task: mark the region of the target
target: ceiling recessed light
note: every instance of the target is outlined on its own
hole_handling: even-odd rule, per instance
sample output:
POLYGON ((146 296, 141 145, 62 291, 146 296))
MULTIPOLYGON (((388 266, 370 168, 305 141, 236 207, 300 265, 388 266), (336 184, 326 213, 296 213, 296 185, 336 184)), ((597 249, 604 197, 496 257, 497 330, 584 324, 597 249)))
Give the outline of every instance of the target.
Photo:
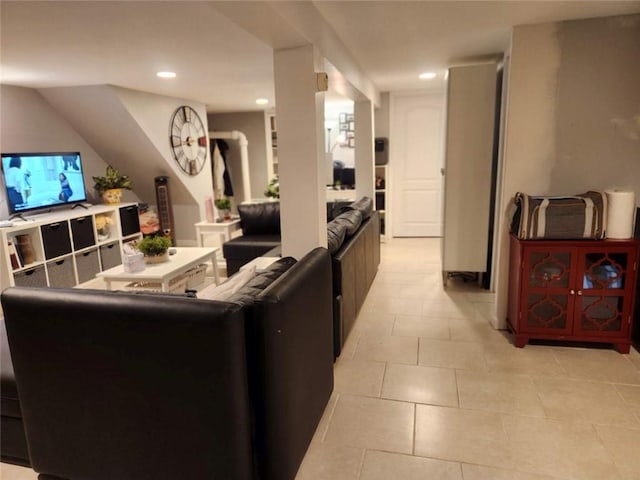
POLYGON ((269 100, 265 98, 260 98, 256 99, 256 104, 261 105, 265 105, 269 103, 269 100))
POLYGON ((433 79, 436 77, 436 73, 430 72, 420 73, 419 78, 422 80, 428 80, 433 79))
POLYGON ((156 73, 156 75, 161 78, 174 78, 176 77, 176 73, 175 72, 167 71, 161 71, 156 73))

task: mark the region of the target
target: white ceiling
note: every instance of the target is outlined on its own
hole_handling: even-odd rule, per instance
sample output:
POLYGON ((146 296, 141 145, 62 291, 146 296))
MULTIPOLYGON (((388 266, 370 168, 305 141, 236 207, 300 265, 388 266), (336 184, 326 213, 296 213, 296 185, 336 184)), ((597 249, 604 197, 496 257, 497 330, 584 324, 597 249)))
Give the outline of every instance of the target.
MULTIPOLYGON (((242 15, 256 15, 249 24, 271 23, 271 32, 284 28, 294 31, 301 25, 284 24, 281 16, 277 21, 259 14, 264 7, 275 6, 279 9, 296 8, 296 2, 118 1, 50 1, 38 2, 1 0, 0 5, 0 83, 37 88, 64 86, 108 84, 202 102, 212 112, 272 109, 274 102, 272 49, 263 35, 252 36, 221 13, 242 7, 242 15), (154 75, 157 70, 174 70, 178 75, 174 80, 161 80, 154 75), (268 107, 257 107, 254 100, 259 97, 269 98, 268 107)), ((332 28, 360 67, 381 92, 425 88, 427 84, 416 79, 419 72, 430 70, 442 73, 451 65, 491 57, 508 49, 511 26, 515 25, 640 12, 640 1, 552 1, 548 2, 482 1, 314 1, 313 5, 326 23, 322 28, 332 28)), ((304 31, 298 31, 297 37, 308 37, 304 31)))

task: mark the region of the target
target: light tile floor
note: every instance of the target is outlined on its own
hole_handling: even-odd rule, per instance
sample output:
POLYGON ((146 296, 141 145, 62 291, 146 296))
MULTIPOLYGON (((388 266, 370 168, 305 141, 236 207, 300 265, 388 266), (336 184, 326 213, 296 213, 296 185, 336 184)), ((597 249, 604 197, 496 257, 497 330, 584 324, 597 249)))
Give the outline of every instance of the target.
MULTIPOLYGON (((441 284, 439 239, 394 239, 383 244, 380 269, 355 326, 335 367, 335 389, 296 480, 425 480, 590 480, 640 480, 640 354, 633 349, 629 355, 622 355, 611 349, 564 347, 556 345, 529 345, 522 349, 512 347, 508 333, 494 330, 488 323, 493 311, 494 296, 472 284, 452 281, 445 290, 441 284)), ((30 470, 1 463, 3 480, 35 480, 36 475, 30 470)))
POLYGON ((508 333, 494 330, 488 322, 494 311, 494 296, 471 283, 451 280, 446 290, 441 284, 439 239, 394 239, 382 245, 381 267, 355 326, 335 367, 335 391, 299 472, 296 480, 387 480, 398 477, 407 480, 526 480, 575 479, 640 480, 640 354, 633 349, 629 355, 621 355, 612 349, 568 347, 556 345, 529 345, 522 349, 514 348, 508 333))

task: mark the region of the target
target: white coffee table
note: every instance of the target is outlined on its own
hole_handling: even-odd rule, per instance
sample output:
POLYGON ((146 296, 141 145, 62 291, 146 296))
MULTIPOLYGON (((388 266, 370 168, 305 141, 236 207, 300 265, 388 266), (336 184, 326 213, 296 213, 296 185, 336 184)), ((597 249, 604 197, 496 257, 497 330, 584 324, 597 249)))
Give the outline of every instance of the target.
POLYGON ((104 271, 97 274, 96 277, 103 278, 106 283, 107 289, 111 291, 111 285, 113 281, 157 282, 161 285, 161 292, 169 292, 170 282, 197 265, 208 262, 212 263, 216 285, 220 283, 216 259, 216 255, 220 248, 193 248, 189 247, 183 248, 178 247, 175 254, 169 256, 169 261, 155 264, 147 264, 144 270, 137 272, 125 272, 123 264, 104 271))

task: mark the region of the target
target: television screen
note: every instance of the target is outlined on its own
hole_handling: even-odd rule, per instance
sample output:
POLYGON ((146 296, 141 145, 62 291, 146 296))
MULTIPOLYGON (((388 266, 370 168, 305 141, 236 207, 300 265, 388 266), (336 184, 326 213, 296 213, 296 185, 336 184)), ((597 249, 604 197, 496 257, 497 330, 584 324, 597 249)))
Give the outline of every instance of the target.
POLYGON ((86 201, 86 194, 82 170, 81 157, 79 152, 64 152, 60 153, 2 153, 1 157, 7 201, 10 215, 32 210, 86 201))

